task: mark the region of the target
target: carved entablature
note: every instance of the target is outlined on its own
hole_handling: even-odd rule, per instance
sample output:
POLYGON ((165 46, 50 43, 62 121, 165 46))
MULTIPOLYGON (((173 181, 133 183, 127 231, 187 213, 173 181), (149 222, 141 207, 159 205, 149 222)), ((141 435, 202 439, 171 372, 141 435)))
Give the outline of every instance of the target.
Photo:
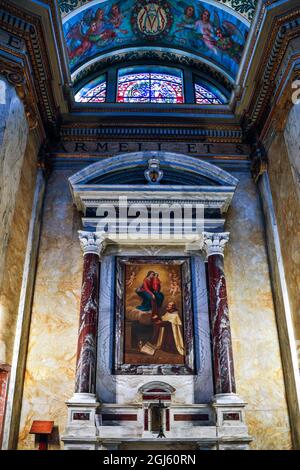
POLYGON ((290 111, 297 98, 299 99, 300 80, 300 31, 299 33, 299 37, 292 39, 287 49, 277 74, 274 86, 275 87, 274 94, 271 100, 271 110, 268 118, 266 121, 261 134, 261 139, 264 143, 269 141, 271 134, 275 135, 276 133, 284 131, 288 117, 290 111))
MULTIPOLYGON (((42 17, 38 16, 36 11, 31 15, 30 9, 25 11, 20 7, 6 1, 0 0, 0 71, 16 89, 18 95, 23 101, 30 128, 34 128, 38 125, 43 136, 46 136, 42 125, 55 126, 58 118, 58 112, 52 87, 52 72, 54 61, 53 56, 51 60, 52 66, 50 64, 44 37, 43 25, 45 18, 49 16, 45 5, 40 5, 42 17)), ((51 27, 55 27, 56 20, 52 18, 51 27)))
POLYGON ((202 230, 213 232, 223 232, 224 216, 231 202, 238 180, 229 173, 210 163, 182 154, 167 152, 144 151, 119 155, 99 161, 84 168, 69 179, 73 200, 79 212, 83 213, 82 222, 84 229, 95 233, 104 230, 107 236, 107 242, 128 245, 170 244, 183 245, 186 250, 201 251, 203 244, 202 230), (149 183, 145 178, 149 163, 155 161, 155 170, 164 177, 157 184, 149 183), (166 225, 162 224, 157 214, 163 215, 163 211, 172 213, 177 225, 166 235, 166 225), (136 232, 130 231, 137 216, 139 220, 138 240, 134 236, 136 232))
POLYGON ((256 19, 252 30, 256 32, 251 35, 237 85, 235 97, 241 103, 237 103, 237 112, 241 112, 243 119, 243 128, 248 136, 254 131, 259 134, 259 138, 263 140, 270 127, 275 125, 275 130, 282 130, 286 116, 292 103, 291 99, 292 93, 291 84, 299 72, 298 66, 299 62, 299 48, 293 45, 294 41, 299 40, 300 34, 300 8, 289 9, 283 5, 271 8, 268 12, 269 3, 265 1, 259 14, 256 19), (256 62, 259 66, 249 72, 249 64, 256 62), (257 47, 260 41, 265 47, 257 47))

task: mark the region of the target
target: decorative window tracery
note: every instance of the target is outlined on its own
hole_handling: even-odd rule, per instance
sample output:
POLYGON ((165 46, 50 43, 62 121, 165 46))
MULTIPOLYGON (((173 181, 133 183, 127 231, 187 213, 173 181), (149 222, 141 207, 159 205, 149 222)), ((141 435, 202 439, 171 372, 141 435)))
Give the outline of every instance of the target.
POLYGON ((106 75, 102 75, 83 86, 75 95, 75 102, 88 103, 102 103, 106 101, 106 75))
POLYGON ((195 98, 196 104, 222 104, 222 102, 220 98, 206 87, 197 83, 194 84, 195 88, 195 98))
POLYGON ((180 104, 184 103, 183 80, 182 72, 177 69, 172 69, 165 67, 145 68, 133 69, 121 69, 119 72, 117 90, 117 102, 130 103, 153 103, 180 104))
MULTIPOLYGON (((125 103, 176 104, 183 104, 218 105, 228 103, 228 95, 208 79, 197 76, 193 77, 179 68, 156 65, 146 65, 121 68, 117 71, 117 80, 110 78, 106 79, 106 74, 104 73, 87 83, 77 91, 74 97, 76 103, 102 103, 114 101, 118 103, 125 103), (187 89, 187 97, 184 96, 184 89, 187 89), (107 97, 107 89, 111 90, 107 97), (190 90, 194 90, 194 97, 190 90)), ((108 77, 114 76, 110 73, 108 77)))

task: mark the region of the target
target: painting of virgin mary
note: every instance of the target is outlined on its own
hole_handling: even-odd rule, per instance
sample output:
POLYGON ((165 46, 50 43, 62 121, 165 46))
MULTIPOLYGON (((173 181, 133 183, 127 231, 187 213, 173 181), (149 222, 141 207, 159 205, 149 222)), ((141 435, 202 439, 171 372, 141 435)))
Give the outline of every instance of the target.
POLYGON ((152 310, 153 313, 157 313, 158 309, 162 304, 164 299, 164 295, 161 291, 161 283, 159 278, 159 274, 153 271, 149 271, 144 279, 142 286, 136 289, 136 293, 142 298, 142 304, 136 307, 142 311, 148 311, 152 310))

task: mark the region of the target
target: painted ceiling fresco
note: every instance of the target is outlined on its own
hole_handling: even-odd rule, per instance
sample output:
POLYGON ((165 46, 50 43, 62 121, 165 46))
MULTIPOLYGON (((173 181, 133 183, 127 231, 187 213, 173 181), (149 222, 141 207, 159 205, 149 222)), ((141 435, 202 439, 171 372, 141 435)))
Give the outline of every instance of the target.
POLYGON ((84 3, 80 8, 76 9, 64 17, 63 24, 71 73, 94 58, 113 51, 131 47, 156 47, 182 51, 182 54, 191 54, 212 63, 234 79, 237 73, 250 24, 240 15, 221 5, 216 2, 208 3, 197 0, 192 1, 158 0, 123 0, 118 2, 98 0, 84 3))
MULTIPOLYGON (((240 14, 250 22, 253 19, 255 10, 258 0, 215 0, 222 4, 226 4, 230 8, 231 8, 240 14)), ((58 4, 61 12, 62 17, 66 16, 71 12, 90 2, 92 0, 58 0, 58 4)))

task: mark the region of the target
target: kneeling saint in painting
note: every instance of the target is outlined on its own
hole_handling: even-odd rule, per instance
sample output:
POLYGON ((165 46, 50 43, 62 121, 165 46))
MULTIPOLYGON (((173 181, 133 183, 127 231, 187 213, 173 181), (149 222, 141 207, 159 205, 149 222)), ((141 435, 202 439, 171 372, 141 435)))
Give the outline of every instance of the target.
POLYGON ((154 335, 153 339, 152 346, 155 350, 158 349, 175 354, 179 354, 183 356, 185 352, 184 347, 182 331, 182 322, 180 318, 179 313, 174 302, 169 302, 166 308, 166 312, 162 315, 161 319, 159 319, 155 322, 154 331, 154 335))

